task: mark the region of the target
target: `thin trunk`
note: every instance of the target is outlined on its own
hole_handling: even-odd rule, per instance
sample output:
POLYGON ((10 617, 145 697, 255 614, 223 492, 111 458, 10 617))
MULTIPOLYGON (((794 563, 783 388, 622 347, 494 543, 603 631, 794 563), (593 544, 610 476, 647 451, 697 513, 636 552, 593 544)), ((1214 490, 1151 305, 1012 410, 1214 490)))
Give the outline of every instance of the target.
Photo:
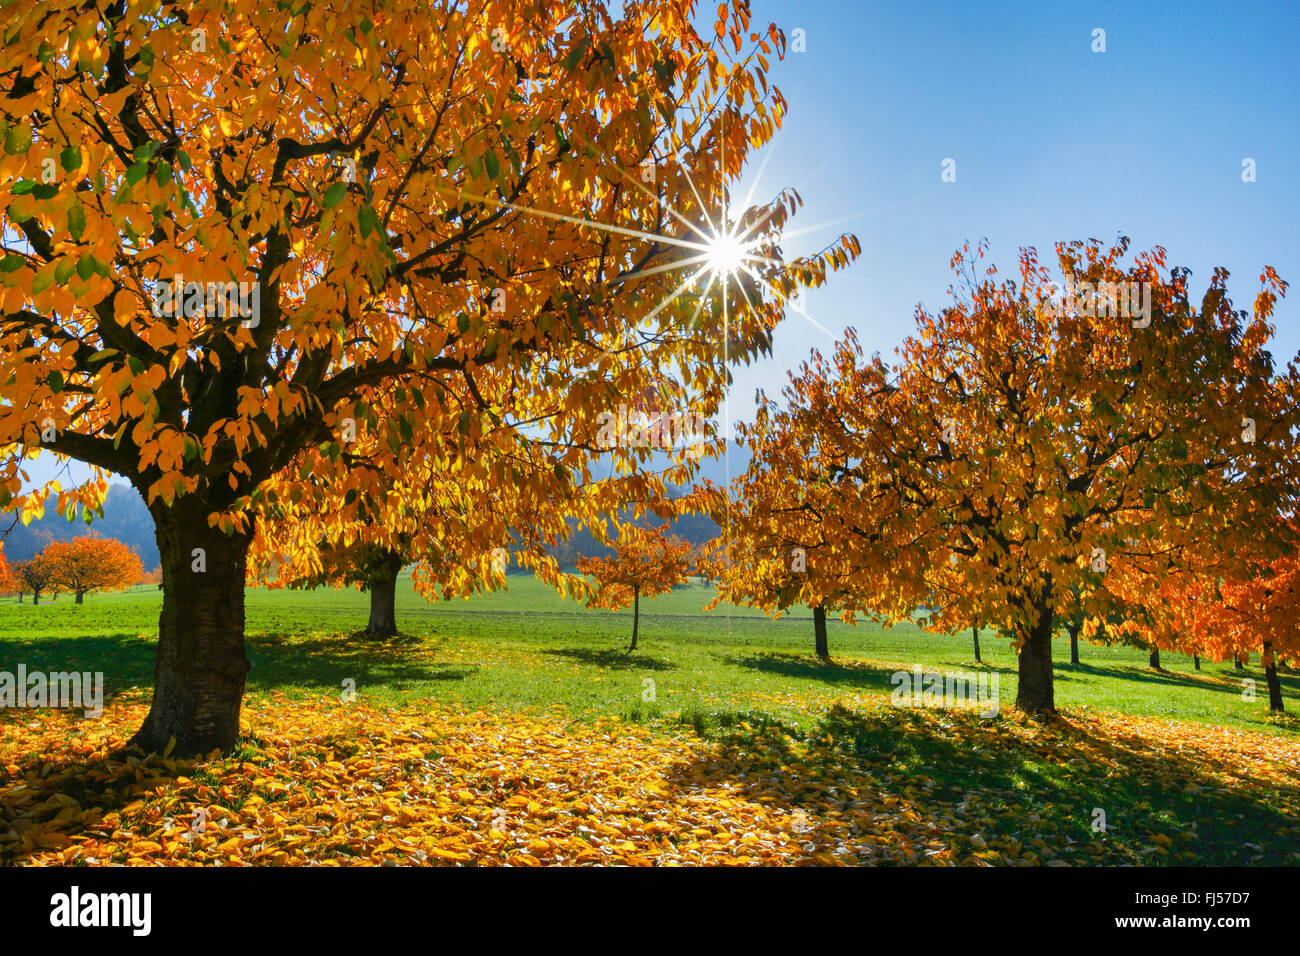
POLYGON ((1055 714, 1051 642, 1054 618, 1049 599, 1050 591, 1046 591, 1039 609, 1039 621, 1026 635, 1019 653, 1018 674, 1018 685, 1016 707, 1022 711, 1033 714, 1055 714))
POLYGON ((397 579, 403 563, 402 556, 394 552, 387 552, 372 572, 369 583, 370 599, 370 614, 366 633, 368 637, 379 639, 391 638, 398 633, 395 618, 395 599, 397 579))
POLYGON ((1234 655, 1234 670, 1244 670, 1244 663, 1242 657, 1239 655, 1234 655))
POLYGON ((176 755, 203 755, 215 749, 229 753, 237 744, 241 703, 249 664, 244 649, 244 583, 250 534, 227 535, 207 523, 208 506, 186 500, 169 508, 157 507, 153 512, 165 586, 154 675, 154 689, 150 712, 130 743, 147 752, 163 752, 173 740, 176 755))
POLYGON ((1199 671, 1201 669, 1199 655, 1194 653, 1194 666, 1195 670, 1199 671))
POLYGON ((978 627, 973 627, 974 658, 975 663, 982 663, 979 639, 979 631, 978 627))
POLYGON ((39 605, 40 592, 39 590, 33 592, 33 605, 39 605))
POLYGON ((1152 669, 1161 670, 1160 658, 1159 656, 1159 648, 1151 648, 1149 656, 1149 665, 1152 669))
POLYGON ((830 662, 827 630, 826 611, 824 607, 819 605, 813 608, 814 619, 815 647, 818 658, 825 662, 830 662))
POLYGON ((629 653, 636 650, 637 645, 639 618, 639 587, 634 586, 634 617, 631 641, 628 651, 629 653))
POLYGON ((1071 663, 1076 665, 1080 663, 1078 638, 1083 623, 1072 621, 1068 626, 1068 630, 1070 641, 1071 663))
POLYGON ((1264 667, 1267 686, 1269 693, 1269 707, 1270 711, 1282 713, 1284 709, 1281 687, 1275 664, 1275 659, 1271 642, 1267 641, 1263 645, 1262 662, 1264 667))

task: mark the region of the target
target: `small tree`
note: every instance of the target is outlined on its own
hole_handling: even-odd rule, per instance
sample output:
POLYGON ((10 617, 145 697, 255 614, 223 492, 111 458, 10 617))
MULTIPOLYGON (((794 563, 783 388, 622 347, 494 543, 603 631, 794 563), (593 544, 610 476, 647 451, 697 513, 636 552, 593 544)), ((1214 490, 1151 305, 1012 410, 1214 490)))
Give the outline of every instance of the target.
POLYGON ((667 523, 651 529, 629 525, 622 528, 613 554, 602 558, 582 557, 577 560, 577 570, 596 579, 598 587, 587 606, 621 610, 631 603, 634 611, 632 634, 628 652, 636 651, 639 621, 639 599, 642 594, 653 596, 671 591, 675 586, 686 582, 690 566, 691 545, 681 538, 665 535, 667 523))
POLYGON ((14 565, 14 574, 18 581, 21 589, 32 592, 34 605, 39 603, 40 594, 52 585, 52 569, 49 562, 42 553, 27 561, 19 562, 14 565))
POLYGON ((70 541, 54 541, 41 553, 49 565, 52 586, 74 593, 76 604, 83 604, 85 593, 95 590, 125 590, 139 581, 144 575, 143 565, 134 551, 119 540, 92 535, 78 537, 70 541))

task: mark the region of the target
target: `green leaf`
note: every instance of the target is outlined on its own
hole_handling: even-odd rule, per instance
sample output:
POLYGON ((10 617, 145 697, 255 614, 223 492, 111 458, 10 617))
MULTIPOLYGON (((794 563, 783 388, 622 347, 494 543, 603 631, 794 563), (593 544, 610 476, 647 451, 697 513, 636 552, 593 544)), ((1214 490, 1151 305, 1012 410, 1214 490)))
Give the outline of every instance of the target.
POLYGON ((93 257, 88 253, 81 256, 78 261, 76 267, 77 274, 83 281, 89 279, 95 270, 95 263, 93 257))
POLYGON ((43 200, 51 199, 58 194, 58 184, 42 183, 33 186, 31 193, 36 199, 43 200))
POLYGON ((11 273, 21 268, 25 265, 26 261, 22 256, 14 255, 6 255, 3 260, 0 260, 0 273, 11 273))
POLYGON ((127 169, 125 176, 125 183, 128 187, 133 186, 145 178, 148 174, 148 166, 146 162, 137 161, 127 169))
POLYGON ((10 129, 4 137, 4 153, 14 155, 25 153, 30 148, 32 141, 30 130, 21 124, 10 129))
POLYGON ((60 153, 60 164, 65 171, 70 172, 77 170, 81 164, 81 154, 79 149, 74 146, 69 146, 60 153))
POLYGON ((367 205, 362 205, 358 214, 358 222, 362 238, 368 237, 371 232, 376 232, 380 230, 381 225, 377 214, 371 206, 367 205))
POLYGON ((65 283, 72 275, 75 271, 76 267, 76 261, 70 257, 62 257, 57 262, 55 269, 55 281, 60 284, 65 283))
POLYGON ((566 70, 573 70, 586 50, 588 45, 588 41, 585 37, 581 42, 574 47, 566 56, 564 62, 564 66, 566 70))
POLYGON ((347 184, 344 182, 337 182, 329 187, 324 194, 323 201, 324 207, 328 209, 338 205, 347 194, 347 184))
POLYGON ((51 390, 55 394, 61 393, 64 385, 64 378, 61 372, 57 371, 52 371, 48 379, 51 390))
POLYGON ((177 161, 184 172, 189 172, 192 168, 192 162, 186 153, 182 150, 178 150, 176 154, 177 161))
POLYGON ((36 185, 34 181, 25 179, 20 181, 13 186, 11 191, 13 195, 18 196, 32 193, 36 185))
POLYGON ((79 201, 74 201, 74 203, 68 212, 67 223, 70 236, 75 240, 80 240, 85 228, 86 222, 86 217, 84 208, 79 201))
POLYGON ((489 149, 484 155, 484 161, 489 178, 494 180, 498 177, 500 170, 500 162, 495 152, 489 149))
POLYGON ((55 277, 55 263, 47 263, 38 270, 33 280, 32 289, 33 294, 40 293, 53 284, 55 277))

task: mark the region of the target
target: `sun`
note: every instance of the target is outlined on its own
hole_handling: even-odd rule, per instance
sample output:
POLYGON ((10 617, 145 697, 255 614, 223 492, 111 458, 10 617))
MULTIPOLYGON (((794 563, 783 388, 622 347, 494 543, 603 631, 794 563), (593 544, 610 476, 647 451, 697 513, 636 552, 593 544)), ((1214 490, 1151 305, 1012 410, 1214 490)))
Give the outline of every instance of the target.
POLYGON ((749 247, 737 234, 720 231, 710 237, 705 244, 706 250, 704 254, 706 264, 716 278, 726 278, 737 272, 744 266, 749 247))

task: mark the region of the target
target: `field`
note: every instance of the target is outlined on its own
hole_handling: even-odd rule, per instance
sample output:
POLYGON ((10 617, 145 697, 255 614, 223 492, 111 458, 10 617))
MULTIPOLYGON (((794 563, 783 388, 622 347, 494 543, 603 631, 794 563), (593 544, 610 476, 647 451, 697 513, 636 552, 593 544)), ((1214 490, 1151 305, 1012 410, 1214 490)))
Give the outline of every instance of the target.
MULTIPOLYGON (((510 577, 509 589, 462 602, 429 604, 399 585, 399 639, 378 644, 354 635, 366 623, 366 596, 353 590, 248 591, 249 674, 244 718, 250 743, 234 756, 195 763, 113 757, 147 707, 160 593, 151 588, 40 605, 0 603, 0 669, 103 671, 106 708, 102 721, 54 711, 6 711, 0 719, 0 858, 18 862, 157 861, 300 862, 575 862, 1300 863, 1300 727, 1293 717, 1269 718, 1266 699, 1243 700, 1243 678, 1263 689, 1263 673, 1166 654, 1155 673, 1142 651, 1081 645, 1082 664, 1071 666, 1065 640, 1056 642, 1056 693, 1062 719, 1046 726, 1014 714, 1015 661, 1006 641, 981 633, 985 669, 996 676, 1001 715, 987 720, 972 711, 890 706, 891 675, 900 670, 975 672, 970 636, 831 622, 832 664, 816 660, 808 612, 773 622, 747 608, 700 611, 710 592, 697 584, 643 604, 639 649, 625 654, 631 614, 588 610, 547 591, 530 577, 510 577)), ((1289 710, 1298 706, 1300 677, 1282 675, 1289 710)))

